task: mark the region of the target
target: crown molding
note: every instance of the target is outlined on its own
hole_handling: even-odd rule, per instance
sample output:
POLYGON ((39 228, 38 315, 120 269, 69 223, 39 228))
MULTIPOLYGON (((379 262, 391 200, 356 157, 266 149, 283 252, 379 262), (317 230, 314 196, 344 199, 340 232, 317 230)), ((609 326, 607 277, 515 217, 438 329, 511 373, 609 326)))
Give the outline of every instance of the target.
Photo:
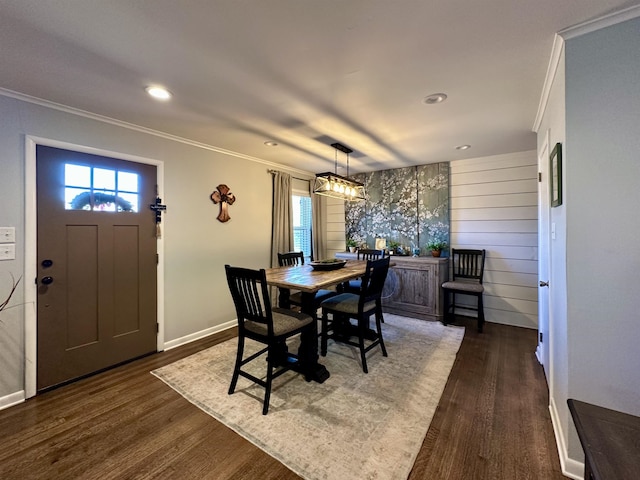
POLYGON ((299 174, 314 177, 314 173, 280 164, 248 155, 171 134, 127 122, 98 114, 61 104, 8 89, 0 87, 0 95, 11 98, 78 116, 138 132, 150 135, 191 146, 202 149, 258 163, 299 174))
POLYGON ((605 15, 596 19, 587 21, 562 30, 557 33, 566 40, 571 39, 607 27, 629 20, 640 17, 640 5, 635 5, 625 9, 605 15))
POLYGON ((549 63, 548 66, 537 112, 532 129, 534 132, 538 133, 547 106, 550 93, 558 68, 565 41, 610 26, 629 20, 640 17, 640 5, 637 5, 588 21, 561 30, 555 35, 549 63))
POLYGON ((564 40, 560 35, 556 34, 554 38, 551 54, 547 69, 537 112, 532 129, 533 132, 538 133, 545 112, 547 107, 550 94, 557 72, 564 47, 564 40))

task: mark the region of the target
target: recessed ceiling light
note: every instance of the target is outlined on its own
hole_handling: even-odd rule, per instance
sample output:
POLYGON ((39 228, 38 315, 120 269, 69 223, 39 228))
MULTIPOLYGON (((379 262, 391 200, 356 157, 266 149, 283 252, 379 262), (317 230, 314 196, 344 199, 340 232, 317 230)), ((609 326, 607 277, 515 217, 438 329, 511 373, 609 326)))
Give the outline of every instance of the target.
POLYGON ((423 99, 423 103, 430 105, 436 104, 444 102, 447 98, 447 95, 443 93, 436 93, 428 96, 423 99))
POLYGON ((470 148, 471 148, 471 146, 467 144, 463 145, 460 145, 455 147, 455 149, 460 150, 466 150, 470 148))
POLYGON ((278 143, 274 141, 266 141, 265 140, 264 145, 271 147, 279 146, 278 145, 278 143))
POLYGON ((168 100, 173 96, 169 91, 162 87, 156 86, 149 86, 145 89, 149 95, 156 99, 161 100, 168 100))

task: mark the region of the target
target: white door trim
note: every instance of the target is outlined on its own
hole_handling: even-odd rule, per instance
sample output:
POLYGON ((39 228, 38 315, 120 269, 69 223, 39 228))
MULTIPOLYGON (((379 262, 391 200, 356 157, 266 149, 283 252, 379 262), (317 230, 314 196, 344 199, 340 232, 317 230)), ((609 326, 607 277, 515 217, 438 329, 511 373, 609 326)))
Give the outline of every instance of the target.
MULTIPOLYGON (((549 191, 549 131, 544 136, 544 141, 538 154, 538 171, 541 177, 538 189, 538 281, 549 281, 550 238, 549 233, 550 204, 549 191)), ((538 307, 539 327, 538 346, 536 352, 539 361, 543 366, 547 376, 549 374, 549 288, 538 286, 538 307), (544 335, 541 343, 540 335, 544 335)))
MULTIPOLYGON (((164 165, 162 161, 126 154, 34 136, 26 135, 25 140, 25 262, 24 268, 25 290, 24 328, 25 336, 25 397, 29 398, 36 395, 37 366, 37 224, 36 175, 36 145, 48 146, 103 156, 156 166, 157 175, 158 195, 163 198, 164 184, 164 165)), ((156 241, 159 258, 157 269, 157 321, 159 325, 157 339, 157 351, 164 351, 164 242, 162 237, 156 241)), ((166 222, 163 217, 163 230, 166 222)))

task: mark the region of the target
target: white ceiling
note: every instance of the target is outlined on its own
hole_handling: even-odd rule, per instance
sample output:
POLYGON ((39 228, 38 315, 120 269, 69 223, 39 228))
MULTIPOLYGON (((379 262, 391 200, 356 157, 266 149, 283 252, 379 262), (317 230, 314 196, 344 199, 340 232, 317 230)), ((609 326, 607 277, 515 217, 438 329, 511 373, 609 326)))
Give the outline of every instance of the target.
MULTIPOLYGON (((368 171, 536 149, 533 129, 555 32, 638 3, 619 0, 199 0, 0 0, 0 87, 246 155, 313 172, 334 171, 334 149, 329 145, 337 141, 352 148, 351 172, 368 171), (154 102, 143 90, 148 84, 164 84, 175 96, 170 102, 154 102), (426 106, 423 97, 440 91, 450 96, 444 104, 426 106), (454 150, 459 144, 471 144, 469 151, 454 150), (278 142, 277 148, 264 146, 266 140, 278 142)), ((346 158, 340 153, 341 168, 346 158)))

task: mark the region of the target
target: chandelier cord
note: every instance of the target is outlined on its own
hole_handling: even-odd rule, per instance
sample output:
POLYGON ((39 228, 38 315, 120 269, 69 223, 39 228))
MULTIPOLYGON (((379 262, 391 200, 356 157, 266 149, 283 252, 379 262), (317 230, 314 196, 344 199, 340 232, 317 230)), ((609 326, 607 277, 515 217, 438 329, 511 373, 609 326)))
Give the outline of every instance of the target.
POLYGON ((348 178, 350 177, 349 172, 349 154, 347 151, 346 155, 346 159, 347 167, 346 177, 348 178))

